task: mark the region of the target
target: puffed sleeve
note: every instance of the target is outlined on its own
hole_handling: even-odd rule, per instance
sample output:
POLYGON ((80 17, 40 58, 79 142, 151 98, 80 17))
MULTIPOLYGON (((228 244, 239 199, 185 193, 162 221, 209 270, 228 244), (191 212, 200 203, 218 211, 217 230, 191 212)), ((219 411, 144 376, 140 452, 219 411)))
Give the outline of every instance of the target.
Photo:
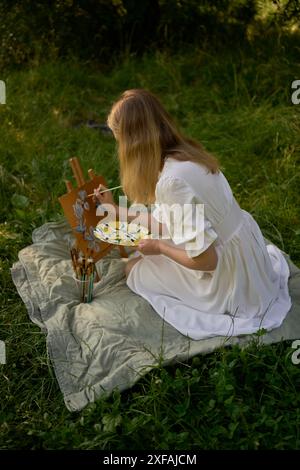
POLYGON ((158 181, 156 188, 156 200, 152 214, 155 219, 166 225, 171 239, 176 244, 183 244, 188 256, 195 257, 199 255, 203 252, 217 239, 217 235, 210 222, 205 215, 205 206, 194 193, 192 189, 185 180, 177 177, 169 176, 165 176, 158 181))

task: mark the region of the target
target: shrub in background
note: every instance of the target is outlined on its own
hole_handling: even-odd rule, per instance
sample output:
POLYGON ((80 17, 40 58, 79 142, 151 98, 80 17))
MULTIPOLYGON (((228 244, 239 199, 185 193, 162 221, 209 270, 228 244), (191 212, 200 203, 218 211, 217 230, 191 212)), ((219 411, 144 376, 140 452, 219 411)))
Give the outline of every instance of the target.
POLYGON ((127 52, 140 54, 153 47, 176 49, 182 45, 193 44, 204 45, 227 41, 233 44, 248 38, 249 27, 254 24, 259 24, 263 17, 265 27, 266 19, 269 27, 276 25, 283 29, 286 24, 299 23, 300 11, 298 0, 269 0, 265 1, 255 0, 216 0, 212 2, 207 0, 50 0, 46 2, 39 0, 0 0, 0 66, 15 65, 73 55, 85 60, 95 60, 107 61, 110 57, 127 52))

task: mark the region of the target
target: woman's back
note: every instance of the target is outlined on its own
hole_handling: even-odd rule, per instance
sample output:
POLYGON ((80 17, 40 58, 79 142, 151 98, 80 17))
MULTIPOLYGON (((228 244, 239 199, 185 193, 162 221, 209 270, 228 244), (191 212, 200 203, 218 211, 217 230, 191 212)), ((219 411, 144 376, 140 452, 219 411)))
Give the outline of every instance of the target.
POLYGON ((166 160, 156 187, 156 202, 165 202, 172 199, 172 191, 174 202, 182 203, 187 202, 189 198, 195 203, 204 204, 205 215, 212 224, 218 224, 228 212, 233 200, 233 195, 231 189, 227 180, 221 171, 214 173, 209 172, 204 165, 189 161, 180 161, 169 157, 166 160), (175 193, 176 189, 179 199, 175 201, 176 197, 175 193))

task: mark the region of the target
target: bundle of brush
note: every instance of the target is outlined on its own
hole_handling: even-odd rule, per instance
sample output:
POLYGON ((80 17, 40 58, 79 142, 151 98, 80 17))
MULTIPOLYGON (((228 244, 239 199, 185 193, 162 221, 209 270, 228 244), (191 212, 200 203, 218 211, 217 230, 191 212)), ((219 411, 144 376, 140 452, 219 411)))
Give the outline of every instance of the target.
POLYGON ((76 282, 79 288, 80 296, 80 302, 85 303, 91 302, 93 295, 94 283, 100 280, 92 254, 86 257, 82 252, 73 247, 70 251, 75 277, 76 282))

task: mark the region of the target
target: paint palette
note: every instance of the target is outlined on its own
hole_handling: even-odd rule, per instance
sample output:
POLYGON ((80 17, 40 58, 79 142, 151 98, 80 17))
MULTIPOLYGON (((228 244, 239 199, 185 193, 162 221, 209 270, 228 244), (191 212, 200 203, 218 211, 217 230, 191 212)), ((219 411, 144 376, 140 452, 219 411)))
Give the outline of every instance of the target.
POLYGON ((141 239, 151 237, 147 228, 139 224, 117 221, 111 221, 109 222, 99 222, 96 227, 94 231, 94 237, 100 240, 112 244, 126 246, 135 246, 139 243, 141 239))

